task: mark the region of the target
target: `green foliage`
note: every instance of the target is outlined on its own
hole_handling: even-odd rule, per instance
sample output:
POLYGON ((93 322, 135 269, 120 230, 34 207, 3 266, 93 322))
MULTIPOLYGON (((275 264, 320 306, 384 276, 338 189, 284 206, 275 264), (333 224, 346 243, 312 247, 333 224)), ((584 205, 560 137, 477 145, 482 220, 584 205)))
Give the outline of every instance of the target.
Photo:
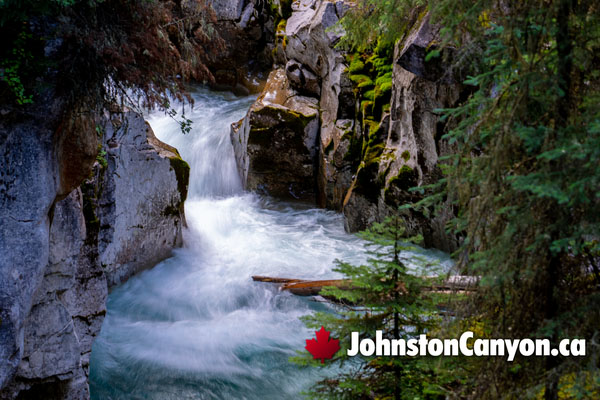
MULTIPOLYGON (((331 304, 336 313, 322 312, 302 318, 307 327, 317 329, 323 326, 332 331, 332 336, 340 339, 341 349, 332 362, 340 366, 342 371, 337 377, 323 380, 313 387, 310 396, 315 398, 357 399, 362 397, 409 399, 427 398, 431 399, 444 398, 444 391, 433 385, 435 374, 432 360, 407 357, 367 357, 357 356, 350 358, 347 354, 352 331, 360 332, 360 338, 374 338, 375 330, 383 330, 383 338, 407 340, 435 328, 439 320, 434 298, 423 293, 424 282, 418 275, 431 274, 432 267, 422 258, 406 253, 416 248, 411 243, 420 242, 420 237, 407 238, 400 219, 396 217, 374 225, 361 235, 367 242, 369 258, 365 265, 354 266, 340 261, 335 269, 352 282, 351 288, 345 289, 334 287, 325 288, 321 294, 334 300, 331 304), (407 268, 408 263, 415 265, 414 270, 407 268)), ((301 365, 317 365, 308 353, 301 352, 291 360, 301 365)))
POLYGON ((214 29, 216 18, 210 4, 204 0, 188 3, 136 0, 4 0, 0 2, 0 72, 0 100, 5 104, 15 103, 21 105, 31 103, 38 94, 50 89, 63 100, 66 108, 75 105, 95 109, 118 103, 126 103, 131 107, 161 107, 169 97, 185 98, 185 85, 188 80, 209 81, 213 79, 206 65, 223 48, 224 43, 214 29))
POLYGON ((27 41, 32 39, 32 35, 24 30, 19 33, 12 49, 8 57, 0 61, 0 80, 4 81, 13 95, 17 104, 22 105, 27 104, 32 102, 32 96, 26 94, 24 86, 21 77, 21 70, 26 67, 26 64, 32 62, 33 56, 26 46, 27 41))
POLYGON ((98 147, 98 153, 96 159, 103 169, 107 168, 108 164, 106 157, 107 155, 106 151, 103 149, 101 143, 98 147))
MULTIPOLYGON (((342 22, 348 34, 341 44, 348 48, 363 51, 404 38, 406 28, 414 25, 423 15, 422 4, 429 10, 433 23, 443 27, 435 49, 429 52, 426 61, 441 55, 444 48, 451 48, 452 58, 445 64, 464 75, 469 97, 456 108, 440 111, 451 130, 444 138, 457 150, 455 154, 445 158, 441 166, 444 175, 436 184, 415 190, 433 193, 415 206, 427 217, 452 205, 457 215, 446 228, 464 239, 458 253, 461 272, 481 276, 481 289, 460 312, 455 325, 467 320, 478 321, 489 335, 508 338, 547 337, 555 344, 564 337, 585 337, 589 341, 600 334, 597 322, 600 317, 600 190, 600 16, 596 1, 549 0, 542 2, 491 1, 439 0, 426 2, 361 0, 342 22)), ((531 357, 511 364, 499 358, 466 360, 462 367, 473 372, 452 389, 454 396, 486 399, 532 397, 555 399, 560 395, 570 398, 592 398, 598 395, 599 348, 595 341, 588 348, 589 357, 577 359, 531 357), (562 388, 574 379, 567 396, 562 388)))
POLYGON ((341 20, 341 22, 347 34, 340 41, 339 46, 348 49, 354 49, 360 52, 371 50, 379 43, 385 47, 393 46, 398 38, 406 31, 407 26, 418 16, 422 6, 427 2, 422 0, 359 0, 341 20))

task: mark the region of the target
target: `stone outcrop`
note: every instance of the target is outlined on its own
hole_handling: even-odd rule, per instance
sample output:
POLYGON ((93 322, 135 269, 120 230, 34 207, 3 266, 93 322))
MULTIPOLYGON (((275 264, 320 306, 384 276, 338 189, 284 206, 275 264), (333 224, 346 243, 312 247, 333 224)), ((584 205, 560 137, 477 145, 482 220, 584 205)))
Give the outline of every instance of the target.
POLYGON ((189 167, 181 158, 176 149, 158 140, 147 122, 138 113, 128 112, 123 114, 116 114, 103 125, 103 146, 106 150, 106 168, 101 168, 94 184, 99 195, 95 215, 99 223, 98 242, 98 263, 103 267, 110 286, 118 284, 137 272, 153 266, 170 255, 172 249, 182 245, 183 208, 189 177, 189 167))
POLYGON ((267 84, 262 94, 252 106, 244 119, 232 126, 231 139, 235 151, 238 170, 245 188, 259 191, 279 197, 316 201, 316 187, 314 179, 317 164, 319 116, 316 99, 299 95, 291 88, 284 69, 277 69, 270 74, 267 84))
MULTIPOLYGON (((441 138, 446 129, 435 110, 450 107, 457 103, 462 89, 440 59, 426 62, 427 48, 436 40, 437 28, 429 24, 428 15, 420 15, 404 39, 396 45, 389 74, 391 83, 388 87, 387 106, 383 107, 376 101, 364 102, 359 89, 349 73, 346 57, 336 46, 344 32, 337 23, 352 3, 342 1, 301 0, 292 2, 292 14, 278 31, 275 58, 277 73, 270 75, 267 87, 278 86, 273 80, 281 80, 281 71, 285 71, 289 96, 300 96, 317 105, 319 112, 319 125, 317 129, 317 155, 312 174, 307 174, 308 169, 297 168, 280 174, 282 161, 292 159, 305 150, 290 143, 297 143, 304 133, 301 129, 292 130, 300 136, 295 140, 289 137, 282 143, 275 132, 285 130, 283 118, 275 127, 257 119, 257 111, 264 109, 263 100, 272 90, 265 89, 243 122, 233 127, 232 139, 242 180, 250 190, 260 189, 269 195, 288 197, 281 188, 303 181, 305 187, 315 183, 316 202, 319 206, 342 211, 346 218, 346 226, 349 231, 361 230, 397 211, 400 205, 419 199, 409 188, 434 183, 439 176, 438 159, 453 150, 441 138), (378 106, 384 110, 380 115, 366 115, 364 108, 367 103, 372 108, 378 106), (259 163, 261 168, 252 168, 259 163)), ((457 241, 445 233, 445 223, 453 214, 447 209, 443 217, 429 218, 415 211, 403 211, 410 232, 423 234, 426 245, 449 251, 456 249, 457 241)))
POLYGON ((210 0, 218 21, 216 26, 220 37, 224 40, 225 48, 216 60, 209 63, 209 68, 212 72, 216 81, 214 89, 233 90, 236 94, 245 95, 252 93, 259 93, 264 85, 272 63, 272 53, 275 34, 275 21, 281 11, 281 7, 278 0, 210 0))
POLYGON ((12 110, 4 110, 0 126, 0 297, 0 399, 89 399, 87 375, 92 343, 102 324, 109 286, 168 256, 172 248, 180 244, 188 168, 174 149, 158 141, 140 116, 134 113, 117 114, 98 123, 89 115, 61 113, 62 104, 49 100, 41 106, 32 106, 28 115, 12 110), (82 186, 78 187, 84 177, 90 177, 82 186), (98 143, 102 144, 97 158, 98 143))
MULTIPOLYGON (((372 193, 378 189, 354 190, 348 196, 344 211, 351 230, 362 230, 374 221, 378 221, 403 204, 418 199, 408 190, 412 187, 435 183, 441 176, 438 165, 440 157, 451 153, 453 149, 442 137, 446 128, 436 110, 451 107, 457 103, 462 89, 451 76, 451 70, 442 68, 440 60, 425 62, 428 47, 436 38, 437 32, 426 15, 413 29, 407 37, 395 45, 390 110, 383 118, 379 127, 384 148, 371 178, 380 179, 382 183, 378 196, 372 193)), ((434 247, 450 252, 457 248, 457 239, 445 234, 445 224, 452 216, 450 210, 444 210, 439 217, 428 218, 414 211, 405 211, 406 220, 411 231, 423 234, 427 247, 434 247)))
POLYGON ((266 87, 243 121, 232 129, 232 140, 242 181, 249 190, 259 190, 274 196, 300 198, 317 202, 321 197, 317 178, 322 152, 339 132, 336 123, 341 87, 341 76, 344 69, 343 55, 333 48, 341 33, 330 30, 341 16, 345 7, 342 2, 301 1, 292 2, 292 15, 284 23, 284 39, 278 43, 276 58, 281 64, 269 77, 266 87), (294 113, 285 112, 286 117, 278 110, 277 124, 259 116, 272 113, 274 103, 278 109, 286 108, 294 113), (291 118, 295 127, 286 127, 286 118, 299 112, 305 122, 300 124, 298 118, 291 118), (302 154, 302 160, 297 158, 299 150, 302 154), (297 131, 298 138, 289 135, 297 131), (306 112, 300 109, 315 110, 306 112), (265 107, 265 101, 270 105, 265 107), (302 188, 300 192, 295 188, 302 188))

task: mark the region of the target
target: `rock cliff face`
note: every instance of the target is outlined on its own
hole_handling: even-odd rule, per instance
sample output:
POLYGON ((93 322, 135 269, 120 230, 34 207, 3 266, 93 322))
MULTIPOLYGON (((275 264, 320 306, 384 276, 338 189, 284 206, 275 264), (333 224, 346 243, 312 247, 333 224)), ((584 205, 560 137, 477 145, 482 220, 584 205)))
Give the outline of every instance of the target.
POLYGON ((215 89, 233 90, 236 94, 245 95, 252 93, 259 93, 263 87, 272 63, 272 52, 275 35, 275 18, 278 18, 282 10, 278 0, 209 0, 218 20, 217 29, 225 44, 225 49, 218 59, 211 63, 209 67, 216 80, 215 89))
POLYGON ((92 343, 102 324, 108 288, 134 273, 167 257, 171 249, 181 243, 181 229, 184 222, 183 210, 189 169, 174 149, 157 140, 141 116, 134 113, 116 114, 97 123, 90 115, 72 113, 59 119, 61 104, 49 102, 25 115, 9 111, 0 124, 0 235, 0 399, 89 399, 87 376, 92 343), (96 158, 99 141, 101 145, 100 157, 96 158), (84 177, 91 177, 79 188, 84 177))
MULTIPOLYGON (((446 130, 437 110, 454 106, 458 102, 462 88, 452 77, 451 71, 447 70, 436 60, 425 62, 428 46, 436 39, 437 29, 430 25, 428 16, 424 16, 401 42, 397 43, 394 50, 390 112, 385 112, 375 133, 383 142, 383 149, 378 155, 377 160, 364 170, 371 180, 381 182, 375 187, 360 186, 361 170, 357 172, 358 178, 347 195, 343 208, 350 230, 362 230, 374 221, 378 221, 403 204, 419 198, 408 190, 415 186, 422 186, 434 183, 442 176, 438 164, 439 158, 452 152, 452 148, 442 137, 446 130)), ((414 232, 423 234, 427 246, 450 252, 457 248, 457 238, 445 234, 445 225, 452 215, 450 209, 445 209, 439 217, 429 218, 415 211, 405 211, 407 226, 414 232)))
POLYGON ((158 140, 149 125, 142 116, 133 112, 114 115, 102 125, 103 146, 106 150, 106 167, 99 165, 96 169, 96 176, 93 182, 86 182, 91 203, 96 201, 95 217, 98 222, 98 262, 105 272, 109 286, 119 284, 137 272, 153 266, 170 255, 172 248, 182 245, 182 227, 185 223, 183 205, 186 197, 189 177, 189 167, 180 157, 176 149, 158 140), (91 185, 96 195, 89 191, 91 185))
MULTIPOLYGON (((337 23, 351 3, 342 1, 300 0, 292 3, 292 15, 278 29, 275 59, 277 72, 270 75, 267 86, 244 120, 232 128, 232 138, 241 178, 249 190, 259 189, 274 196, 289 197, 294 194, 281 188, 296 186, 313 187, 318 206, 342 211, 346 218, 347 230, 355 231, 364 229, 373 222, 382 220, 401 205, 417 198, 408 188, 435 182, 439 176, 438 159, 452 150, 441 138, 446 128, 434 110, 453 106, 458 101, 461 89, 439 60, 425 61, 428 46, 436 39, 437 29, 429 24, 427 15, 422 16, 396 46, 390 65, 391 89, 381 115, 371 116, 364 110, 378 106, 377 101, 362 102, 361 91, 350 75, 345 55, 335 46, 344 33, 337 23), (306 133, 301 129, 291 130, 283 117, 276 123, 267 124, 256 114, 264 111, 264 100, 274 93, 281 94, 283 99, 302 96, 304 102, 317 105, 318 119, 314 167, 285 169, 283 161, 292 159, 306 150, 295 145, 306 133), (296 132, 297 137, 281 135, 283 131, 296 132), (283 69, 287 78, 284 86, 278 84, 283 78, 283 69), (286 86, 279 91, 272 88, 286 86)), ((446 216, 430 219, 414 211, 404 211, 407 223, 412 233, 423 233, 426 245, 449 251, 456 249, 457 241, 445 233, 444 225, 451 216, 450 210, 446 210, 446 216)))

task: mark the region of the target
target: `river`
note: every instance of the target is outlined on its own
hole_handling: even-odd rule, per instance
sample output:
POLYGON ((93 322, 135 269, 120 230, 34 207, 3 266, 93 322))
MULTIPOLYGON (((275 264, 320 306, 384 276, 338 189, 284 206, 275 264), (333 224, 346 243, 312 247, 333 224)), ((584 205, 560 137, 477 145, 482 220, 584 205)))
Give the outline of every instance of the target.
MULTIPOLYGON (((331 270, 337 258, 352 262, 363 262, 366 256, 360 238, 344 232, 342 215, 298 203, 287 203, 243 191, 236 169, 229 133, 229 124, 242 118, 254 99, 198 88, 193 93, 195 104, 185 115, 194 122, 192 131, 184 135, 175 121, 161 113, 150 114, 149 121, 159 139, 176 147, 191 167, 189 194, 185 206, 188 227, 184 232, 184 246, 174 251, 173 257, 134 277, 111 292, 107 302, 107 314, 100 334, 93 346, 90 371, 91 399, 294 399, 325 373, 321 368, 300 368, 288 362, 313 334, 297 318, 325 306, 308 298, 303 298, 279 291, 273 285, 253 282, 250 277, 256 275, 322 279, 337 276, 331 270)), ((440 252, 424 252, 425 256, 450 261, 440 252)))

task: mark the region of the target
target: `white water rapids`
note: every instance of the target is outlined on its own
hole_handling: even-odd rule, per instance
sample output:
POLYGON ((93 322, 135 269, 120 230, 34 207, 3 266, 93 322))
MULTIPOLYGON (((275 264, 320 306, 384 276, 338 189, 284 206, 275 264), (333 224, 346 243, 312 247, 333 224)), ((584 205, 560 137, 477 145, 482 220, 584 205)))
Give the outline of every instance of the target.
MULTIPOLYGON (((273 285, 253 282, 250 277, 254 275, 322 279, 336 276, 331 270, 336 259, 353 262, 365 261, 362 242, 355 236, 344 232, 342 216, 334 212, 311 208, 307 205, 286 203, 243 192, 237 173, 229 136, 230 124, 242 118, 254 99, 197 89, 193 94, 195 106, 185 114, 194 121, 193 131, 183 136, 178 124, 162 113, 151 114, 149 121, 158 138, 176 147, 191 167, 189 195, 185 207, 188 228, 184 233, 184 247, 175 251, 173 257, 132 278, 109 294, 106 318, 92 351, 90 377, 92 399, 295 399, 314 382, 325 376, 321 368, 300 368, 287 361, 314 335, 297 318, 323 306, 310 300, 279 291, 273 285)), ((424 252, 435 258, 444 257, 442 252, 424 252)))

